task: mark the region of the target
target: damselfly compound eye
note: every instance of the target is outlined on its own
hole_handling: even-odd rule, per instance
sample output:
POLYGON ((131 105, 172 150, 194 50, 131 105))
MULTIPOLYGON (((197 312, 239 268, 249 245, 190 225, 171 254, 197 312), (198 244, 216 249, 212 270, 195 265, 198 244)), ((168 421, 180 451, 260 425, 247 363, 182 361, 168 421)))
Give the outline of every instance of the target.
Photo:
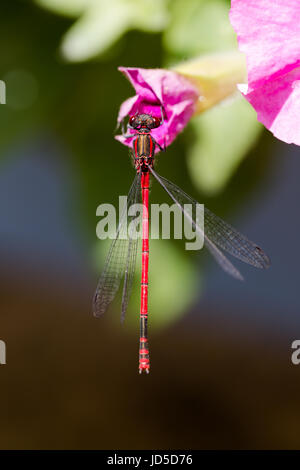
POLYGON ((135 121, 135 116, 131 116, 129 120, 129 122, 130 126, 134 127, 135 121))
POLYGON ((155 128, 159 127, 161 125, 161 121, 160 118, 156 117, 151 118, 153 119, 153 122, 152 127, 155 128))

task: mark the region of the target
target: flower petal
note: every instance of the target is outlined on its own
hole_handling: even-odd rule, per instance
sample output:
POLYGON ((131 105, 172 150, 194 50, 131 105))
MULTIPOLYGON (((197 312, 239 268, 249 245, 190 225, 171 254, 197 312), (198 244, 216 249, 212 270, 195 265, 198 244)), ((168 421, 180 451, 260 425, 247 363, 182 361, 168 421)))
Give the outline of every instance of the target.
POLYGON ((265 85, 245 95, 247 99, 257 112, 258 120, 264 124, 276 137, 288 143, 292 143, 300 145, 300 128, 299 124, 300 112, 300 67, 283 76, 266 83, 265 85))
POLYGON ((300 50, 300 0, 232 0, 231 5, 230 19, 237 33, 240 50, 246 54, 248 73, 248 88, 244 95, 256 110, 258 115, 258 120, 271 130, 276 137, 289 143, 295 143, 300 145, 300 134, 297 124, 300 113, 299 84, 300 50))
POLYGON ((201 93, 197 105, 196 114, 200 113, 208 109, 236 92, 236 88, 237 84, 246 81, 247 73, 245 55, 237 51, 228 51, 221 53, 207 54, 187 61, 175 66, 173 70, 183 75, 194 83, 197 88, 201 93))
MULTIPOLYGON (((119 69, 129 80, 135 88, 137 95, 125 101, 121 106, 118 118, 119 124, 126 116, 138 113, 143 113, 150 114, 154 116, 161 117, 161 108, 163 109, 164 115, 164 121, 163 125, 156 129, 154 129, 152 133, 154 137, 161 146, 168 146, 183 129, 188 122, 195 111, 196 105, 199 95, 195 86, 188 80, 182 76, 174 72, 162 69, 147 69, 119 67, 119 69)), ((126 139, 121 135, 115 138, 126 145, 130 146, 132 142, 131 138, 126 139)))

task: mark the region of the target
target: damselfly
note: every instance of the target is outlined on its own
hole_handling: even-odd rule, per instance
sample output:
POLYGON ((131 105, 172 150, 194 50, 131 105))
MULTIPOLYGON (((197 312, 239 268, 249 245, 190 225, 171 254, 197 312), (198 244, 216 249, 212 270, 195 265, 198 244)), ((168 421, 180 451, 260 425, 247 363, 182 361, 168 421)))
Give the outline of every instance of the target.
POLYGON ((157 180, 184 215, 203 236, 205 245, 222 268, 236 279, 243 279, 240 273, 226 257, 221 250, 224 250, 240 260, 257 268, 267 268, 270 264, 269 258, 258 245, 252 242, 206 208, 204 210, 204 231, 199 225, 195 217, 186 211, 186 203, 195 207, 198 203, 172 182, 157 174, 154 169, 156 145, 161 151, 165 150, 155 140, 151 131, 163 124, 163 113, 161 119, 147 114, 137 114, 130 117, 128 127, 134 130, 134 134, 128 134, 133 137, 132 154, 136 174, 128 195, 127 204, 121 217, 115 238, 112 242, 105 264, 104 270, 99 280, 93 303, 94 316, 99 317, 105 312, 117 293, 124 275, 122 298, 121 317, 123 321, 132 287, 136 261, 138 238, 124 233, 127 228, 128 209, 134 204, 142 203, 142 266, 140 316, 139 363, 139 372, 149 373, 150 364, 147 327, 148 317, 148 274, 149 252, 149 179, 151 174, 157 180))

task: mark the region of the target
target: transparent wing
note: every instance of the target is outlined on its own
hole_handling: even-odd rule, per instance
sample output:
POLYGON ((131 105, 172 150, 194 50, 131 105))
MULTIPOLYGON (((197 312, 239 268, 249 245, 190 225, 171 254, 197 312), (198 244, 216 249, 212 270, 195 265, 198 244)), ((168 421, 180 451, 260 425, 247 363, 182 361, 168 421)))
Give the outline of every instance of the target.
POLYGON ((205 207, 204 213, 205 221, 205 232, 208 238, 218 245, 221 248, 240 260, 258 268, 262 268, 267 269, 270 265, 270 261, 268 257, 259 246, 240 233, 230 225, 214 214, 205 207))
POLYGON ((237 258, 247 263, 259 268, 267 268, 270 264, 269 259, 262 249, 245 237, 224 221, 205 208, 204 211, 204 234, 203 230, 184 209, 184 204, 192 204, 193 207, 198 203, 177 186, 159 175, 155 171, 151 169, 153 175, 164 188, 173 200, 181 209, 184 214, 191 222, 194 228, 204 237, 204 241, 206 246, 219 264, 226 272, 239 279, 243 278, 237 269, 232 264, 219 249, 220 248, 228 252, 237 258))
POLYGON ((136 203, 140 200, 140 175, 136 174, 135 178, 128 194, 127 202, 121 215, 115 239, 112 241, 105 263, 104 269, 98 283, 94 297, 93 304, 93 312, 96 317, 100 316, 105 312, 115 296, 119 288, 122 277, 125 275, 122 300, 122 319, 124 317, 130 294, 135 266, 137 245, 137 239, 127 235, 127 227, 131 220, 131 217, 128 217, 128 210, 130 206, 136 203))
MULTIPOLYGON (((126 266, 124 280, 122 297, 121 318, 122 323, 124 320, 132 288, 136 264, 136 259, 138 242, 138 238, 131 233, 129 228, 129 243, 127 255, 126 266)), ((138 203, 139 205, 141 202, 141 175, 138 175, 138 182, 136 190, 134 204, 138 203)), ((141 218, 141 213, 133 222, 133 216, 129 218, 129 222, 137 224, 141 218)))

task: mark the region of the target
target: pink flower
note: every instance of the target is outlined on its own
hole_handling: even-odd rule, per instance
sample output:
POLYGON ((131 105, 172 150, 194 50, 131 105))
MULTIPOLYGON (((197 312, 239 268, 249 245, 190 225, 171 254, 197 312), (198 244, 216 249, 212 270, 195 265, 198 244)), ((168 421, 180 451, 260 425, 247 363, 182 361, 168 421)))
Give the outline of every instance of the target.
POLYGON ((276 137, 288 143, 294 143, 300 146, 300 0, 231 0, 230 20, 238 36, 239 49, 246 54, 248 73, 248 86, 246 90, 240 86, 241 91, 257 112, 258 120, 264 124, 276 137))
MULTIPOLYGON (((148 69, 119 67, 119 70, 129 79, 136 91, 136 95, 128 99, 121 105, 118 117, 119 124, 125 117, 140 113, 151 114, 152 116, 161 117, 161 107, 163 108, 164 114, 164 124, 151 132, 156 141, 163 147, 170 145, 175 138, 184 128, 194 113, 196 108, 196 104, 199 97, 199 93, 194 85, 184 77, 172 71, 161 69, 148 69)), ((132 138, 125 138, 121 135, 119 135, 115 138, 127 146, 132 146, 132 138)), ((133 131, 128 131, 134 135, 133 131)))

